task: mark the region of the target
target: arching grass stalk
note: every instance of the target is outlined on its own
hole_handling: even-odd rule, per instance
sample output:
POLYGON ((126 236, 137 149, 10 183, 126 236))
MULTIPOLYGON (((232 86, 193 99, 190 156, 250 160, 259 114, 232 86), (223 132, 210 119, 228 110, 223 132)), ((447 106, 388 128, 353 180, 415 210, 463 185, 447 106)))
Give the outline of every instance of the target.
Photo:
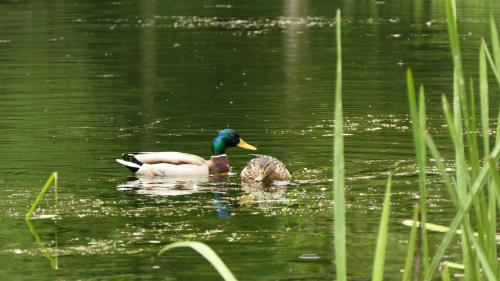
POLYGON ((55 202, 57 205, 58 195, 58 174, 55 172, 53 172, 42 188, 40 192, 25 217, 26 221, 32 218, 33 213, 42 199, 45 194, 52 185, 53 182, 54 184, 55 198, 55 202))
POLYGON ((215 252, 208 246, 203 243, 194 241, 185 241, 181 242, 176 242, 168 245, 164 247, 159 251, 158 256, 169 250, 176 248, 187 247, 191 248, 196 251, 212 264, 213 267, 218 271, 222 278, 226 281, 237 281, 236 277, 232 273, 225 264, 215 252))
POLYGON ((346 248, 346 225, 345 220, 344 167, 344 150, 343 133, 342 80, 342 55, 341 32, 341 12, 337 9, 336 20, 336 37, 337 57, 336 80, 335 102, 334 125, 335 129, 334 134, 333 176, 334 206, 334 243, 335 253, 336 279, 340 281, 347 281, 346 248))

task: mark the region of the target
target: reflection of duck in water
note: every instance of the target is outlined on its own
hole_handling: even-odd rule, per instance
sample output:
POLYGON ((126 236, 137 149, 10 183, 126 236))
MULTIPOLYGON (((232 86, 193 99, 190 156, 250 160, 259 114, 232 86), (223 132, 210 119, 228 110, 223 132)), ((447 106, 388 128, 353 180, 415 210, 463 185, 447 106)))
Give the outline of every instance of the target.
POLYGON ((117 186, 117 190, 127 192, 131 192, 137 194, 159 196, 172 196, 187 195, 202 191, 207 189, 202 185, 206 185, 209 181, 208 175, 195 177, 194 176, 190 177, 175 178, 169 177, 170 178, 162 177, 149 177, 133 178, 117 186))
POLYGON ((281 182, 290 180, 291 175, 282 162, 275 158, 270 156, 264 155, 255 155, 258 156, 249 161, 246 167, 242 170, 241 175, 241 179, 244 181, 251 181, 260 182, 264 184, 264 185, 268 185, 274 182, 281 182))
POLYGON ((206 175, 180 176, 176 177, 175 176, 165 177, 132 177, 117 186, 117 190, 127 192, 144 195, 165 196, 170 196, 189 195, 194 193, 211 191, 215 193, 223 191, 214 190, 214 186, 218 186, 229 181, 228 175, 221 174, 212 176, 206 175))
POLYGON ((154 152, 132 153, 125 153, 123 159, 116 159, 117 162, 125 166, 131 171, 139 176, 179 176, 202 175, 225 173, 230 171, 227 155, 225 153, 226 148, 235 147, 239 147, 251 150, 256 150, 256 148, 248 144, 241 139, 237 131, 230 129, 225 129, 218 132, 212 143, 212 155, 210 160, 206 160, 196 155, 178 152, 154 152))
POLYGON ((266 209, 279 206, 277 205, 287 205, 290 201, 285 197, 287 189, 286 186, 264 186, 260 183, 254 182, 242 182, 242 188, 247 194, 243 195, 239 197, 239 205, 245 206, 257 204, 259 208, 266 209))

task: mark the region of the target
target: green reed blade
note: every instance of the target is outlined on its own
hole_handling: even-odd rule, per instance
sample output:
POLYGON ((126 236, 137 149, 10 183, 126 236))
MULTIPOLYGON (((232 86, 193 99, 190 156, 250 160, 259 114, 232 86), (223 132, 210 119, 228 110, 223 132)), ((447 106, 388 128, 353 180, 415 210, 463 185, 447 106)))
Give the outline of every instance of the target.
POLYGON ((392 176, 390 173, 387 182, 385 195, 381 218, 380 221, 378 236, 373 269, 372 278, 373 281, 382 281, 383 279, 384 272, 385 256, 387 245, 388 232, 389 222, 390 209, 391 197, 391 180, 392 176))
POLYGON ((480 100, 481 112, 481 125, 483 144, 483 151, 485 158, 489 153, 489 110, 488 87, 488 75, 486 62, 485 51, 486 45, 481 44, 480 50, 479 63, 480 100))
MULTIPOLYGON (((488 48, 485 48, 484 50, 488 61, 490 64, 491 69, 500 87, 500 70, 497 70, 496 68, 496 64, 491 55, 488 48)), ((483 44, 486 45, 486 44, 483 39, 483 44)))
POLYGON ((432 138, 429 134, 426 134, 425 139, 430 152, 432 156, 436 162, 436 165, 441 176, 446 186, 454 204, 458 209, 459 203, 458 198, 455 187, 446 170, 446 166, 432 138))
POLYGON ((479 259, 481 266, 482 273, 486 276, 489 281, 498 281, 496 277, 496 275, 492 269, 489 262, 484 250, 482 246, 478 240, 474 235, 469 235, 468 239, 470 239, 475 250, 475 253, 479 259))
MULTIPOLYGON (((427 162, 426 149, 426 145, 424 139, 426 132, 426 117, 425 98, 425 94, 423 86, 421 86, 419 92, 418 126, 418 143, 419 149, 417 150, 417 154, 419 170, 419 182, 421 214, 420 215, 422 222, 427 222, 427 208, 426 204, 427 200, 427 189, 426 184, 427 178, 426 173, 427 169, 426 160, 427 162)), ((424 272, 428 265, 429 253, 427 235, 426 230, 421 230, 422 238, 422 252, 424 272)))
MULTIPOLYGON (((500 107, 499 107, 497 120, 496 135, 495 140, 495 144, 496 144, 500 143, 500 107)), ((499 194, 500 196, 500 193, 499 194)))
POLYGON ((238 281, 235 277, 225 264, 215 252, 209 247, 203 243, 194 241, 185 241, 181 242, 176 242, 168 245, 164 247, 159 251, 158 256, 165 252, 175 248, 186 247, 191 248, 196 251, 212 264, 212 265, 218 272, 225 281, 238 281))
MULTIPOLYGON (((464 178, 466 172, 465 157, 463 151, 463 145, 462 134, 458 132, 457 127, 453 124, 456 124, 456 118, 451 111, 447 100, 445 96, 442 97, 443 110, 445 114, 449 130, 455 149, 455 158, 457 185, 458 210, 461 210, 468 194, 467 183, 464 178)), ((469 276, 470 280, 477 280, 474 268, 474 258, 473 254, 470 250, 468 235, 467 231, 462 231, 462 254, 464 261, 466 273, 469 276)), ((468 214, 464 214, 463 226, 467 226, 469 223, 468 214)))
POLYGON ((469 121, 468 123, 469 125, 467 133, 468 147, 471 169, 471 175, 476 176, 479 170, 480 163, 479 158, 479 151, 476 134, 477 126, 475 103, 475 98, 474 83, 471 77, 469 87, 470 85, 470 90, 469 101, 470 99, 469 108, 470 110, 469 121))
MULTIPOLYGON (((457 196, 459 203, 457 206, 460 213, 464 208, 464 204, 469 196, 469 191, 470 181, 465 153, 465 146, 463 138, 463 121, 466 130, 469 134, 471 128, 468 111, 467 101, 465 95, 465 86, 462 61, 459 40, 456 17, 456 6, 454 0, 446 0, 446 13, 448 21, 448 29, 454 66, 453 103, 453 114, 447 105, 446 99, 444 99, 443 105, 455 151, 456 182, 457 196)), ((462 223, 461 223, 463 231, 462 238, 462 254, 465 266, 465 273, 469 280, 478 280, 478 271, 476 267, 476 258, 473 250, 470 244, 470 237, 473 236, 469 220, 468 212, 463 214, 462 223)), ((476 213, 480 216, 482 207, 480 196, 473 196, 476 213)), ((445 249, 441 248, 437 255, 433 258, 433 264, 430 270, 426 272, 426 278, 428 278, 436 265, 436 258, 443 254, 445 249)), ((445 236, 443 243, 450 239, 449 236, 445 236)), ((479 224, 483 225, 481 228, 485 228, 483 224, 481 220, 479 224)), ((474 143, 473 140, 468 143, 474 143)), ((461 226, 458 223, 456 227, 461 226)))
MULTIPOLYGON (((469 196, 463 201, 462 207, 457 213, 454 218, 449 228, 449 232, 445 236, 431 262, 430 266, 428 270, 425 274, 424 280, 431 281, 439 265, 439 263, 452 240, 455 233, 458 229, 467 213, 468 213, 473 201, 484 185, 490 172, 490 168, 487 166, 483 166, 478 175, 473 183, 471 187, 469 196)), ((495 146, 490 155, 490 157, 496 159, 500 152, 500 143, 495 145, 495 146)))
MULTIPOLYGON (((485 234, 482 241, 487 252, 489 263, 494 272, 498 272, 497 266, 496 235, 496 217, 497 219, 496 208, 497 200, 496 192, 491 183, 490 184, 488 190, 488 203, 484 204, 487 209, 482 217, 486 228, 484 232, 485 234)), ((487 47, 483 39, 480 49, 479 66, 480 88, 481 116, 481 124, 483 143, 484 157, 487 157, 489 153, 489 125, 489 105, 488 76, 488 72, 486 58, 486 51, 487 47)), ((496 27, 492 27, 496 31, 496 27)), ((482 197, 486 197, 485 193, 482 197)))
POLYGON ((441 277, 442 281, 451 281, 450 276, 449 270, 447 266, 445 266, 442 271, 441 273, 441 277))
MULTIPOLYGON (((452 139, 452 141, 455 147, 458 146, 463 146, 463 142, 461 142, 461 134, 459 134, 455 126, 454 127, 455 122, 455 118, 452 113, 447 98, 443 94, 442 98, 442 102, 443 110, 444 111, 450 135, 452 139)), ((466 195, 466 189, 457 187, 457 197, 459 200, 459 202, 463 202, 464 199, 466 195)), ((460 160, 465 161, 462 156, 460 160)), ((458 162, 458 159, 456 159, 456 162, 458 162)))
POLYGON ((417 226, 419 210, 419 204, 417 203, 416 202, 413 214, 413 218, 412 223, 413 223, 410 234, 409 243, 407 248, 407 252, 405 264, 404 273, 402 280, 403 281, 410 281, 412 276, 414 260, 416 244, 417 234, 417 226))
MULTIPOLYGON (((488 206, 487 217, 486 215, 488 229, 486 230, 487 242, 485 243, 485 247, 488 257, 489 263, 493 271, 493 272, 497 272, 497 279, 500 279, 499 264, 498 266, 497 259, 498 261, 497 246, 498 241, 497 239, 498 235, 496 234, 497 226, 497 209, 498 195, 497 191, 495 187, 495 183, 490 180, 488 187, 488 206)), ((490 169, 492 176, 494 171, 490 169)))
MULTIPOLYGON (((419 93, 418 109, 417 106, 417 102, 412 72, 409 68, 407 71, 407 89, 410 111, 410 119, 412 124, 414 143, 416 150, 415 154, 417 163, 419 168, 420 215, 421 219, 425 224, 427 211, 426 204, 427 199, 426 190, 426 152, 425 145, 423 138, 426 129, 425 125, 426 121, 425 112, 425 96, 423 88, 421 86, 419 93)), ((428 247, 426 229, 422 229, 420 230, 422 245, 422 251, 424 270, 426 270, 428 258, 428 247)))
POLYGON ((493 52, 496 64, 495 63, 497 72, 500 72, 500 42, 498 37, 498 33, 495 21, 493 16, 491 13, 490 18, 490 24, 491 40, 493 52))
MULTIPOLYGON (((53 172, 51 175, 48 179, 45 184, 42 188, 27 214, 26 213, 25 219, 28 220, 32 218, 33 213, 37 207, 43 197, 53 182, 55 182, 55 186, 57 186, 57 173, 53 172)), ((57 197, 57 191, 56 193, 56 199, 57 197)))
POLYGON ((465 85, 459 40, 458 31, 456 23, 456 6, 454 0, 445 0, 446 6, 446 13, 448 21, 448 30, 451 47, 452 54, 453 58, 454 70, 454 112, 456 119, 456 124, 457 129, 460 133, 462 132, 461 117, 461 109, 463 105, 463 100, 465 96, 465 85))
POLYGON ((345 186, 344 179, 344 153, 343 130, 342 83, 342 53, 341 30, 341 12, 337 9, 336 20, 336 32, 337 54, 336 82, 335 105, 335 110, 334 117, 335 121, 334 144, 333 182, 334 188, 334 229, 335 259, 337 280, 343 281, 347 280, 346 244, 345 206, 345 197, 344 190, 345 186))
MULTIPOLYGON (((459 134, 456 127, 454 126, 455 122, 454 117, 450 110, 449 105, 445 96, 443 96, 443 109, 445 113, 446 118, 452 139, 456 152, 455 157, 462 160, 456 160, 456 164, 457 170, 461 168, 465 169, 465 158, 463 154, 463 149, 457 149, 458 146, 463 148, 463 144, 461 134, 459 134)), ((468 236, 472 235, 465 229, 470 229, 469 224, 468 214, 464 214, 465 217, 463 221, 463 225, 465 228, 462 234, 462 253, 466 267, 466 273, 468 273, 471 280, 477 280, 475 272, 477 271, 473 270, 474 266, 474 256, 470 248, 468 236)), ((462 209, 462 206, 466 199, 467 195, 467 191, 466 182, 462 181, 462 188, 458 187, 457 198, 458 199, 457 203, 458 210, 462 209)), ((460 175, 457 171, 457 177, 460 177, 460 175)), ((477 200, 475 197, 475 203, 477 200)))
POLYGON ((458 32, 456 22, 456 8, 454 0, 445 0, 446 6, 446 13, 448 21, 448 30, 453 58, 454 70, 454 92, 453 105, 454 125, 456 133, 455 140, 456 140, 455 149, 457 188, 463 193, 465 192, 467 181, 467 169, 465 165, 466 161, 465 160, 464 146, 462 138, 463 134, 462 123, 462 110, 465 106, 464 100, 465 96, 465 86, 462 63, 458 32))
MULTIPOLYGON (((493 185, 495 188, 497 194, 500 194, 500 175, 497 169, 497 163, 496 159, 492 158, 488 158, 488 162, 492 176, 492 179, 493 185)), ((497 197, 497 202, 499 209, 500 207, 500 198, 498 195, 497 197)))

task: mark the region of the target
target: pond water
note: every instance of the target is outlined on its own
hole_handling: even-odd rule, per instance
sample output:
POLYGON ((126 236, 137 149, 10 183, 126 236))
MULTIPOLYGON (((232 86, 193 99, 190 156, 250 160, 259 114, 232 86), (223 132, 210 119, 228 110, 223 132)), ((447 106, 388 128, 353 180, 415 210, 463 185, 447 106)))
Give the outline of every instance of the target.
MULTIPOLYGON (((158 249, 174 241, 197 240, 211 246, 240 280, 332 280, 334 276, 331 179, 333 98, 335 75, 334 15, 337 8, 342 8, 347 205, 348 264, 350 280, 369 280, 379 217, 388 173, 394 172, 392 208, 385 280, 399 280, 410 230, 400 222, 411 217, 418 190, 406 96, 405 69, 411 66, 418 82, 427 86, 430 129, 445 153, 451 151, 441 115, 440 96, 450 94, 452 69, 443 1, 263 1, 78 1, 53 1, 5 1, 0 4, 0 78, 1 108, 0 245, 0 280, 220 280, 210 265, 190 249, 177 249, 158 257, 158 249), (283 161, 294 175, 290 185, 267 192, 240 183, 239 173, 251 156, 245 150, 228 150, 233 173, 228 176, 206 180, 133 179, 128 171, 114 162, 125 151, 183 151, 209 158, 210 142, 219 128, 236 128, 247 142, 258 147, 258 153, 273 155, 283 161), (60 172, 59 202, 55 205, 50 191, 34 216, 43 217, 26 224, 24 216, 46 179, 54 171, 60 172), (55 220, 46 217, 57 213, 55 220)), ((479 38, 488 36, 489 13, 500 16, 500 6, 483 1, 458 1, 459 21, 467 77, 476 77, 479 38)), ((448 223, 454 211, 437 175, 429 174, 429 219, 436 223, 448 223)), ((492 109, 497 110, 498 99, 492 99, 492 109)), ((442 236, 430 233, 433 242, 442 236)))

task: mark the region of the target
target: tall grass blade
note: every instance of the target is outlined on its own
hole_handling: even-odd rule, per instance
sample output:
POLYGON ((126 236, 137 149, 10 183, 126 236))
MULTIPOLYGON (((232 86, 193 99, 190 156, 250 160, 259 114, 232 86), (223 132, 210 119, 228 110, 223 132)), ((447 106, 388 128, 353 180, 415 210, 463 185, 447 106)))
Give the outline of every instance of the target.
POLYGON ((482 43, 480 48, 479 65, 480 96, 481 116, 481 127, 483 143, 483 151, 485 158, 489 153, 489 110, 488 87, 488 75, 486 62, 485 51, 486 46, 482 43))
POLYGON ((441 176, 446 186, 454 204, 458 208, 460 203, 457 196, 456 189, 452 180, 449 176, 446 170, 446 166, 434 142, 432 138, 429 134, 426 134, 425 139, 430 152, 432 156, 436 162, 436 165, 441 176))
MULTIPOLYGON (((497 120, 496 135, 495 140, 495 144, 496 144, 500 143, 500 108, 499 108, 497 120)), ((499 194, 500 196, 500 193, 499 194)))
MULTIPOLYGON (((486 228, 484 232, 485 234, 480 241, 482 242, 487 252, 486 254, 493 271, 498 273, 496 242, 495 235, 496 237, 497 215, 496 211, 497 205, 497 193, 491 182, 490 182, 488 190, 488 202, 484 204, 487 209, 482 217, 486 228)), ((488 72, 486 58, 486 51, 487 47, 483 40, 480 47, 479 66, 480 88, 481 116, 481 129, 483 142, 484 158, 488 156, 490 147, 489 124, 489 107, 488 72)), ((492 22, 492 31, 496 28, 492 22)))
POLYGON ((454 104, 453 108, 456 119, 455 125, 460 133, 462 133, 461 114, 461 109, 463 105, 463 99, 465 96, 465 85, 459 40, 458 31, 456 23, 456 6, 454 0, 445 0, 446 6, 446 11, 448 22, 448 30, 454 66, 454 104))
POLYGON ((490 28, 492 45, 493 53, 495 61, 495 67, 497 72, 500 72, 500 42, 498 37, 498 33, 495 21, 493 15, 490 15, 490 28))
POLYGON ((181 242, 176 242, 168 245, 164 247, 159 251, 158 255, 160 255, 167 251, 171 250, 171 249, 183 247, 187 247, 191 248, 196 251, 212 264, 212 265, 218 272, 225 281, 238 281, 235 277, 225 264, 220 258, 211 248, 204 244, 200 242, 192 241, 185 241, 181 242))
MULTIPOLYGON (((491 68, 499 86, 500 86, 500 70, 497 70, 496 68, 496 64, 489 51, 488 48, 483 49, 485 50, 486 57, 488 61, 490 64, 491 68)), ((483 39, 483 44, 486 45, 486 44, 483 39)))
MULTIPOLYGON (((452 140, 455 148, 455 163, 457 171, 456 172, 457 177, 463 178, 460 186, 457 179, 458 210, 462 209, 468 195, 467 183, 465 182, 464 175, 460 176, 458 172, 459 168, 461 170, 465 169, 465 157, 462 150, 459 147, 463 148, 464 144, 463 143, 462 134, 458 132, 457 128, 453 125, 456 124, 456 118, 451 111, 447 99, 444 95, 442 99, 443 108, 452 140)), ((464 261, 466 274, 472 279, 469 280, 476 280, 476 270, 473 270, 474 266, 474 256, 470 250, 468 232, 464 230, 462 233, 462 253, 464 261)), ((463 224, 465 226, 469 225, 469 217, 468 213, 463 215, 465 216, 463 224)), ((477 197, 474 197, 474 202, 477 202, 477 197)), ((466 171, 461 173, 468 173, 466 171)))
POLYGON ((405 263, 404 274, 402 280, 403 281, 410 281, 412 276, 414 259, 416 242, 417 236, 417 229, 419 209, 419 204, 417 203, 416 202, 414 210, 412 223, 413 223, 410 234, 409 243, 407 249, 407 254, 405 263))
POLYGON ((55 187, 55 192, 56 204, 57 202, 57 183, 58 177, 56 172, 53 172, 42 188, 27 214, 26 213, 25 219, 28 220, 32 218, 33 213, 36 209, 38 205, 49 188, 51 187, 51 186, 53 182, 55 187))
POLYGON ((475 95, 473 79, 471 77, 470 82, 470 91, 469 100, 470 114, 468 118, 469 119, 468 124, 467 136, 468 144, 469 155, 471 168, 471 175, 476 176, 479 170, 480 163, 479 158, 479 151, 478 147, 476 134, 477 126, 475 100, 475 95))
MULTIPOLYGON (((436 252, 435 256, 433 258, 429 268, 425 275, 424 280, 432 280, 434 275, 445 252, 452 240, 455 233, 458 229, 467 213, 468 213, 472 205, 472 201, 476 198, 477 194, 482 190, 489 174, 489 167, 484 165, 481 169, 478 175, 475 180, 471 186, 469 196, 465 200, 463 204, 461 209, 459 209, 452 222, 449 228, 449 232, 445 236, 439 247, 436 252)), ((491 153, 489 157, 496 159, 500 152, 500 143, 497 143, 491 153)))
POLYGON ((382 281, 383 279, 384 272, 385 256, 387 244, 388 232, 388 228, 390 211, 391 195, 391 180, 392 176, 390 173, 387 182, 385 196, 382 213, 380 223, 377 242, 372 278, 373 281, 382 281))
MULTIPOLYGON (((474 246, 475 252, 479 259, 481 266, 482 271, 489 281, 498 281, 496 278, 496 273, 494 273, 492 268, 489 262, 484 250, 482 246, 476 237, 472 235, 468 235, 468 237, 471 241, 473 246, 474 246)), ((479 273, 479 269, 475 272, 479 273)))
MULTIPOLYGON (((410 111, 410 118, 412 125, 414 142, 416 150, 416 159, 419 169, 420 215, 420 219, 424 224, 426 221, 426 212, 427 214, 426 205, 427 198, 426 191, 426 154, 425 143, 423 139, 425 128, 426 119, 425 114, 425 96, 423 88, 420 87, 418 107, 417 109, 417 102, 412 72, 409 68, 407 71, 407 89, 410 111)), ((428 247, 426 230, 422 228, 420 232, 424 270, 425 271, 428 258, 428 247)))
POLYGON ((442 281, 451 281, 449 270, 450 269, 446 266, 445 266, 442 271, 441 274, 442 281))
MULTIPOLYGON (((497 169, 497 163, 496 159, 492 158, 489 158, 488 161, 491 173, 492 173, 492 179, 493 185, 495 188, 497 194, 500 194, 500 175, 497 169)), ((500 199, 497 195, 497 203, 499 207, 500 205, 500 199)))
POLYGON ((344 153, 343 130, 342 83, 342 53, 341 30, 341 12, 337 9, 336 22, 337 63, 336 74, 335 112, 334 153, 333 175, 334 195, 334 229, 335 257, 337 280, 342 281, 347 280, 346 243, 345 207, 344 182, 344 153))
MULTIPOLYGON (((422 206, 421 211, 420 218, 423 223, 427 222, 427 208, 426 204, 427 200, 427 189, 426 184, 427 178, 426 173, 427 167, 426 160, 427 162, 426 145, 424 139, 426 132, 426 119, 425 96, 424 89, 421 85, 419 92, 418 126, 418 134, 417 136, 419 149, 418 147, 417 152, 419 171, 419 185, 421 202, 420 205, 422 206)), ((421 230, 422 252, 423 266, 424 272, 428 266, 429 254, 427 234, 426 230, 421 230)))

